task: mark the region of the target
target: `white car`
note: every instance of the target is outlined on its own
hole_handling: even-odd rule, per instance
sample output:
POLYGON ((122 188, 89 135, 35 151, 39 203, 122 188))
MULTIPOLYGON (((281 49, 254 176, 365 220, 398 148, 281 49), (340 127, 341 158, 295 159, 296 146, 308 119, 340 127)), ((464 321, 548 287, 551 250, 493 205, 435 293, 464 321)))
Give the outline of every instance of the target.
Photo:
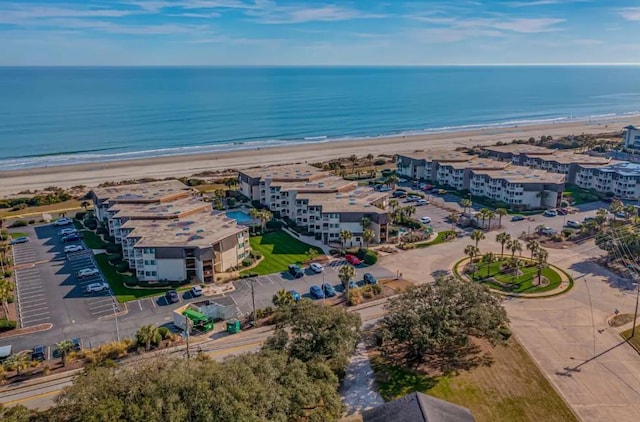
POLYGON ((543 214, 544 216, 549 217, 553 217, 557 216, 557 211, 555 210, 546 210, 543 214))
POLYGON ((383 186, 378 189, 379 192, 388 192, 392 190, 391 187, 387 186, 383 186))
POLYGON ((73 244, 75 245, 69 245, 64 247, 64 253, 69 253, 76 252, 84 250, 84 248, 82 245, 78 244, 73 244))
POLYGON ((78 271, 77 276, 79 278, 85 278, 92 277, 98 275, 99 275, 99 273, 98 269, 94 268, 85 268, 78 271))
POLYGON ((203 295, 203 290, 201 286, 198 285, 191 287, 190 292, 192 297, 198 297, 203 295))
POLYGON ((64 217, 57 220, 53 223, 56 226, 63 226, 68 225, 73 223, 73 221, 71 219, 64 217))
POLYGON ((312 263, 309 267, 310 269, 316 273, 320 273, 323 271, 323 267, 321 264, 317 263, 312 263))
POLYGON ((570 220, 566 222, 566 227, 578 229, 582 227, 582 224, 579 222, 574 220, 570 220))
POLYGON ((416 201, 416 206, 418 206, 429 205, 429 201, 424 199, 420 199, 416 201))
POLYGON ((424 216, 425 217, 421 217, 420 220, 423 224, 429 224, 431 221, 430 217, 424 216))
POLYGON ((550 227, 545 227, 541 229, 540 232, 545 235, 554 235, 558 232, 557 231, 550 227))
POLYGON ((65 235, 77 233, 77 229, 73 228, 67 228, 60 230, 58 233, 59 236, 65 236, 65 235))
POLYGON ((106 283, 93 283, 86 286, 85 291, 87 293, 93 293, 97 292, 108 291, 110 286, 106 283))
POLYGON ((414 195, 409 195, 407 199, 410 201, 418 201, 422 199, 420 196, 414 195))

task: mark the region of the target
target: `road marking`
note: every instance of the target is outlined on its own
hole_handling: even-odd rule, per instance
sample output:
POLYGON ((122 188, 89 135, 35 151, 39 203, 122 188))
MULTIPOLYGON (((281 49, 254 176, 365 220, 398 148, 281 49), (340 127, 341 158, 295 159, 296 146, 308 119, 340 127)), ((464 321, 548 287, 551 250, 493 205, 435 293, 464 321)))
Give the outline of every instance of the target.
POLYGON ((15 399, 10 401, 4 402, 2 402, 3 406, 10 406, 31 400, 34 400, 50 396, 59 394, 63 390, 61 387, 60 389, 54 390, 47 392, 34 395, 19 399, 15 399))
MULTIPOLYGON (((42 296, 46 296, 45 295, 44 293, 37 293, 39 294, 28 295, 26 299, 28 300, 29 299, 42 296)), ((19 300, 23 300, 21 298, 21 294, 18 292, 17 296, 19 300)))
POLYGON ((152 299, 149 299, 151 302, 154 308, 157 308, 156 301, 152 299))
POLYGON ((143 310, 143 308, 140 300, 137 301, 137 302, 141 311, 143 310))
POLYGON ((19 292, 32 291, 34 290, 43 291, 45 287, 40 284, 36 285, 31 285, 26 287, 22 287, 19 292))
POLYGON ((40 306, 46 306, 46 300, 42 301, 37 301, 34 303, 31 301, 26 301, 27 305, 21 304, 21 308, 26 308, 40 306))
POLYGON ((113 304, 110 303, 108 304, 96 306, 93 307, 89 306, 89 310, 93 313, 94 311, 97 313, 102 312, 104 312, 99 309, 105 308, 109 309, 113 309, 113 304))
POLYGON ((38 325, 35 323, 40 323, 40 322, 49 320, 52 318, 48 317, 41 317, 43 318, 29 319, 25 322, 26 321, 22 321, 22 324, 25 328, 31 325, 38 325))
POLYGON ((48 311, 44 311, 46 312, 32 313, 28 313, 28 315, 25 315, 25 319, 31 319, 31 317, 35 317, 45 315, 47 315, 51 313, 48 311))

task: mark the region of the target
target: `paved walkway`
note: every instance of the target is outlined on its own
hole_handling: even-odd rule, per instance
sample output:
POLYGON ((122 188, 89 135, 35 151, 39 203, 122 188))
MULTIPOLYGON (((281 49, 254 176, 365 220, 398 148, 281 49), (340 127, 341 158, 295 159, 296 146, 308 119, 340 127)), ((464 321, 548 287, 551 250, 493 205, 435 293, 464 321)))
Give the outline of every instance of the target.
POLYGON ((341 391, 342 400, 346 407, 346 414, 349 415, 360 413, 365 410, 378 406, 384 403, 382 398, 376 389, 374 373, 371 367, 365 344, 362 340, 358 345, 355 353, 352 357, 348 366, 341 391))

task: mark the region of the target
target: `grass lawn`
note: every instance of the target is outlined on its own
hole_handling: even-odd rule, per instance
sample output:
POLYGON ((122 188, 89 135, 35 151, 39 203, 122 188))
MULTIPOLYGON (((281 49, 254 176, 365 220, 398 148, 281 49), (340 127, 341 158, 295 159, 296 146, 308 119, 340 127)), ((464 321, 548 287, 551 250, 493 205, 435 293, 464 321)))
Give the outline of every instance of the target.
POLYGON ((539 287, 533 283, 537 283, 537 268, 534 266, 527 266, 520 268, 522 275, 514 278, 511 274, 505 274, 500 271, 500 266, 506 262, 506 260, 501 260, 491 264, 487 274, 487 265, 481 262, 477 262, 478 268, 477 272, 473 277, 474 281, 481 281, 488 277, 492 277, 502 283, 517 284, 518 288, 508 289, 492 282, 484 282, 490 287, 499 290, 517 293, 529 293, 549 291, 558 287, 561 283, 561 277, 556 271, 549 267, 543 269, 542 275, 549 280, 549 284, 545 286, 539 287))
POLYGON ((639 352, 640 352, 640 326, 636 325, 636 332, 633 338, 631 338, 631 333, 632 329, 627 330, 621 333, 621 336, 626 340, 639 352))
POLYGON ((107 243, 102 240, 100 236, 93 232, 88 230, 83 230, 82 232, 83 240, 87 247, 91 249, 103 249, 106 247, 107 243))
POLYGON ((501 346, 495 348, 493 352, 494 363, 488 367, 479 367, 456 376, 438 377, 429 377, 404 368, 388 365, 379 357, 372 358, 372 363, 377 377, 379 390, 384 399, 388 401, 415 391, 419 391, 469 408, 477 422, 493 422, 536 421, 554 422, 577 421, 575 416, 518 342, 512 339, 507 347, 501 346))
POLYGON ((77 200, 70 200, 65 202, 49 205, 30 207, 15 211, 6 210, 0 211, 0 217, 17 217, 38 216, 43 213, 54 213, 57 211, 62 211, 70 215, 74 214, 74 211, 82 211, 81 201, 77 200))
POLYGON ((14 238, 25 237, 29 236, 26 234, 28 233, 20 232, 12 232, 8 234, 10 234, 11 238, 16 239, 14 238))
POLYGON ((316 249, 321 254, 325 253, 321 249, 302 242, 283 231, 276 231, 260 236, 255 236, 250 238, 250 245, 253 250, 262 254, 264 258, 255 268, 245 271, 261 275, 281 272, 287 270, 289 264, 298 263, 302 263, 308 259, 306 252, 311 248, 316 249))
POLYGON ((585 189, 580 188, 575 185, 565 184, 565 190, 563 194, 564 198, 570 197, 574 200, 573 205, 583 205, 581 204, 596 202, 600 200, 599 196, 585 189))
POLYGON ((415 243, 415 247, 418 248, 422 248, 440 244, 444 242, 445 240, 445 236, 450 232, 448 231, 444 231, 442 232, 438 232, 438 233, 435 239, 432 239, 425 241, 415 243))
POLYGON ((129 277, 125 275, 117 273, 116 268, 108 263, 108 254, 105 253, 101 254, 95 255, 95 259, 100 269, 104 275, 115 295, 117 300, 121 303, 147 297, 161 295, 172 288, 171 287, 154 289, 132 289, 125 286, 124 284, 129 277))

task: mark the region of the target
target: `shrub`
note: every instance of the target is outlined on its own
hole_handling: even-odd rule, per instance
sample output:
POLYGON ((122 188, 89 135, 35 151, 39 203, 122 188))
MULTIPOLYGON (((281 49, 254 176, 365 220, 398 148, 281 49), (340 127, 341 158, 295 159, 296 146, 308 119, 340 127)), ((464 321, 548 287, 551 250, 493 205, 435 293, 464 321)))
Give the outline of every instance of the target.
POLYGON ((108 257, 108 262, 113 265, 115 265, 119 264, 122 260, 122 256, 119 254, 113 254, 108 257))
POLYGON ((17 220, 13 222, 9 227, 23 227, 28 226, 29 223, 25 220, 17 220))
POLYGON ((119 273, 124 273, 129 271, 129 266, 128 262, 124 261, 122 261, 116 265, 116 271, 119 273))
POLYGON ((98 221, 92 220, 87 220, 84 224, 86 225, 84 226, 90 230, 97 230, 98 227, 97 222, 98 221))
POLYGON ((11 270, 5 270, 4 275, 5 278, 8 278, 12 276, 13 275, 13 271, 11 270))
POLYGON ((163 326, 158 328, 158 331, 161 336, 161 337, 164 341, 168 336, 169 334, 169 330, 168 328, 163 326))
POLYGON ((31 225, 36 223, 36 220, 34 219, 30 219, 32 220, 28 220, 28 224, 31 225))
POLYGON ((235 198, 231 197, 232 198, 228 198, 227 203, 229 207, 235 207, 236 203, 237 202, 235 198))
POLYGON ((371 285, 372 290, 375 296, 376 295, 380 295, 382 292, 382 286, 378 284, 374 284, 376 285, 371 285))
POLYGON ((5 331, 9 330, 14 329, 17 327, 17 322, 13 320, 9 320, 5 318, 1 319, 0 320, 0 331, 5 331))
POLYGON ((109 243, 115 243, 115 238, 114 236, 106 235, 105 237, 104 235, 104 240, 109 243))
POLYGON ((367 252, 364 257, 364 263, 368 265, 373 265, 377 263, 378 258, 377 254, 373 251, 367 251, 367 252))
POLYGON ((127 286, 131 287, 135 287, 139 285, 139 281, 136 279, 131 278, 131 279, 126 280, 124 284, 127 286))
POLYGON ((348 298, 348 305, 352 306, 360 304, 362 301, 362 294, 360 290, 361 289, 352 289, 349 291, 348 298))
POLYGON ((334 255, 339 255, 340 253, 340 251, 336 249, 330 249, 329 252, 329 254, 333 256, 334 255))
POLYGON ((282 228, 283 224, 283 222, 279 220, 273 219, 266 223, 266 227, 267 229, 278 230, 282 228))
POLYGON ((362 295, 365 299, 369 299, 373 298, 374 295, 373 290, 371 285, 367 285, 361 288, 362 295))
POLYGON ((86 215, 86 212, 82 211, 83 212, 77 212, 75 215, 75 219, 81 221, 83 221, 86 215))
POLYGON ((245 259, 242 261, 242 265, 245 267, 247 267, 251 265, 252 264, 251 260, 247 259, 245 259))
POLYGON ((251 251, 250 254, 250 256, 254 259, 258 260, 262 258, 262 254, 259 252, 255 251, 251 251))
POLYGON ((96 232, 98 235, 106 235, 108 232, 106 228, 101 226, 97 227, 96 232))
POLYGON ((11 211, 17 211, 22 210, 26 208, 27 208, 27 204, 23 203, 21 203, 16 205, 11 208, 11 211))
POLYGON ((111 243, 105 246, 105 248, 107 253, 111 254, 120 253, 121 251, 121 249, 119 245, 114 243, 111 243))

